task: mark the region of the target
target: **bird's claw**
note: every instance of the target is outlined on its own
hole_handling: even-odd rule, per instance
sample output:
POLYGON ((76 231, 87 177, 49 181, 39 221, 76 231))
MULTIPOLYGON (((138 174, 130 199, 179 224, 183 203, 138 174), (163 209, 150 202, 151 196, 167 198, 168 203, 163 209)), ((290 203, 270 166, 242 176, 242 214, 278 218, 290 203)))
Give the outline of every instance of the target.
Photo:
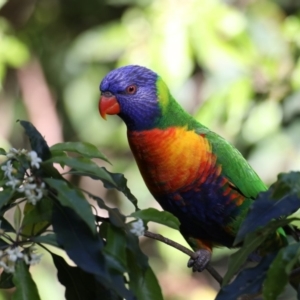
POLYGON ((187 264, 188 268, 192 268, 193 272, 201 272, 205 269, 211 258, 211 252, 207 250, 203 249, 200 249, 195 252, 196 255, 197 253, 197 257, 195 258, 190 258, 187 264))

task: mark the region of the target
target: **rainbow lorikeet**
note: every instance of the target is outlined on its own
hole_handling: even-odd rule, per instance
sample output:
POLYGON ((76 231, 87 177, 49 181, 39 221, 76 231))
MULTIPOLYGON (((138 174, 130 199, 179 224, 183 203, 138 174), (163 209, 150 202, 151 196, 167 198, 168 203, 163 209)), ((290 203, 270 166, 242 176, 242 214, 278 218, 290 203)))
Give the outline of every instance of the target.
MULTIPOLYGON (((144 67, 129 65, 112 71, 104 78, 100 85, 101 95, 99 106, 100 115, 105 118, 107 113, 111 115, 117 114, 126 123, 129 144, 143 178, 148 188, 154 197, 164 209, 174 214, 179 220, 181 224, 180 231, 187 241, 199 256, 196 260, 190 259, 188 266, 193 267, 193 271, 202 271, 210 260, 213 247, 220 246, 232 247, 241 223, 244 219, 250 206, 259 193, 267 189, 265 185, 238 150, 217 134, 209 130, 181 108, 170 93, 166 84, 156 73, 144 67)), ((274 240, 272 247, 278 248, 286 244, 286 238, 282 229, 274 235, 274 240)))

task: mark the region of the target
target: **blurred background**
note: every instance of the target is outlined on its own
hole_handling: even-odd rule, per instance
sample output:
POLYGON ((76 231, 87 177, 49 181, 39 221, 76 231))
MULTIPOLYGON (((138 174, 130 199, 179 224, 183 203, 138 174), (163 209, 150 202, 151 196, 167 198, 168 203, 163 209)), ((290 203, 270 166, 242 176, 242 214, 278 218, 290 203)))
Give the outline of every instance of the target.
MULTIPOLYGON (((107 122, 101 119, 98 112, 99 82, 111 69, 128 64, 140 64, 148 67, 160 74, 182 106, 204 124, 230 141, 243 153, 253 167, 267 184, 271 184, 281 171, 300 170, 300 1, 286 0, 85 0, 0 0, 0 147, 7 149, 29 147, 23 132, 16 119, 30 120, 47 140, 49 145, 64 141, 86 141, 94 144, 107 155, 113 165, 108 167, 110 171, 125 173, 131 191, 139 200, 140 208, 159 207, 148 192, 138 172, 127 143, 125 125, 116 117, 108 117, 107 122)), ((193 274, 186 268, 187 256, 159 243, 142 238, 141 243, 160 282, 165 298, 170 300, 197 299, 214 299, 218 285, 207 273, 193 274)), ((31 270, 43 300, 64 299, 64 288, 57 282, 55 268, 45 252, 42 262, 31 270)), ((117 192, 107 191, 97 182, 82 180, 80 185, 105 199, 110 205, 119 207, 122 213, 128 214, 133 211, 132 205, 117 192)), ((214 252, 214 265, 220 273, 225 274, 229 250, 221 249, 214 252)), ((149 229, 186 245, 179 233, 163 226, 153 226, 149 229)), ((11 299, 11 292, 0 291, 0 299, 11 299)))

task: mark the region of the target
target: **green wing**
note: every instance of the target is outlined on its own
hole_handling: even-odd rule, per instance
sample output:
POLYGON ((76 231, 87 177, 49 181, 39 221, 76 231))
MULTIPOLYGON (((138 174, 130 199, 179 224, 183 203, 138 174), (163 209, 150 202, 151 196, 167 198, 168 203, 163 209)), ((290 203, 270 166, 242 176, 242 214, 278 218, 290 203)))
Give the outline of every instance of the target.
POLYGON ((248 198, 252 198, 255 199, 260 192, 267 190, 266 186, 259 177, 242 155, 237 149, 224 139, 217 134, 208 130, 209 129, 205 128, 200 128, 196 132, 204 134, 209 141, 212 148, 212 152, 216 155, 217 159, 217 163, 222 166, 222 175, 223 175, 248 198))

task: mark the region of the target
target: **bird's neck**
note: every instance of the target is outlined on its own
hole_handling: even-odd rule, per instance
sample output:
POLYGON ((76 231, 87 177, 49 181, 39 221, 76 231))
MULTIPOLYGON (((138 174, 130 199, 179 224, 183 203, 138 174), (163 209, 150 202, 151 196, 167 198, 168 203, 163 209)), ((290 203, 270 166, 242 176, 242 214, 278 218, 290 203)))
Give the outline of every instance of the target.
POLYGON ((191 130, 198 127, 203 125, 200 124, 180 106, 172 96, 173 95, 169 95, 169 101, 163 106, 161 106, 161 115, 155 120, 154 121, 153 125, 153 129, 157 128, 160 129, 167 129, 171 127, 184 127, 188 130, 191 130))

